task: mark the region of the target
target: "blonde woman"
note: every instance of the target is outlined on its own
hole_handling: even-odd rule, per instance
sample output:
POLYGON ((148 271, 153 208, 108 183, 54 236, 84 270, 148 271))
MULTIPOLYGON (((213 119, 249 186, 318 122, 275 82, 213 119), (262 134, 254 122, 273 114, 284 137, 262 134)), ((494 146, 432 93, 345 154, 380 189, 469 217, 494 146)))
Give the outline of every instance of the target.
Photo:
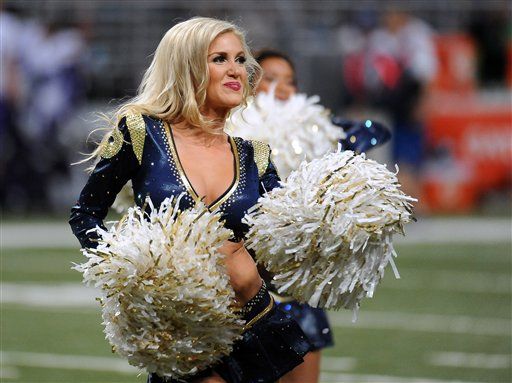
MULTIPOLYGON (((188 209, 201 199, 210 209, 220 211, 227 227, 233 231, 235 237, 225 243, 221 250, 225 257, 226 268, 237 299, 244 307, 244 319, 254 322, 252 326, 235 345, 233 352, 218 364, 189 378, 188 382, 274 382, 301 363, 310 346, 299 326, 281 311, 277 310, 264 285, 253 260, 243 245, 243 238, 247 228, 241 221, 247 209, 254 205, 263 192, 277 186, 279 178, 270 158, 270 150, 267 145, 228 136, 224 131, 224 124, 231 109, 245 103, 248 96, 252 94, 260 76, 260 68, 250 53, 243 34, 238 27, 228 22, 206 18, 194 18, 173 26, 165 35, 158 46, 151 64, 144 76, 137 95, 119 108, 114 115, 116 125, 95 152, 99 160, 71 213, 70 226, 83 247, 95 247, 95 237, 89 230, 97 226, 103 226, 103 221, 117 194, 128 180, 132 181, 136 204, 142 205, 148 195, 157 207, 167 197, 185 194, 180 201, 180 209, 188 209)), ((147 382, 171 382, 172 380, 151 374, 147 382)))

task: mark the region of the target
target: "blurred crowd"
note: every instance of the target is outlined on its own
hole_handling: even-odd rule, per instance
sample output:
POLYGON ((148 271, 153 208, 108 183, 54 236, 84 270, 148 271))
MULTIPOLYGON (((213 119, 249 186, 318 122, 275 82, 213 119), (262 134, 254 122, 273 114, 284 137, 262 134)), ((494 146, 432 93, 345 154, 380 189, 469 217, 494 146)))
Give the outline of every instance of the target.
MULTIPOLYGON (((27 213, 59 211, 65 203, 59 201, 59 191, 69 187, 72 157, 71 146, 76 152, 76 143, 70 146, 66 138, 70 120, 81 106, 91 104, 90 96, 101 99, 102 104, 115 97, 132 95, 138 81, 139 72, 147 64, 134 58, 145 57, 141 47, 149 51, 154 49, 158 37, 178 19, 167 17, 144 30, 133 28, 133 19, 124 20, 130 13, 119 16, 119 7, 96 4, 81 16, 63 11, 37 16, 26 17, 20 12, 30 10, 29 3, 24 7, 16 7, 16 2, 10 2, 10 7, 0 6, 1 39, 0 130, 2 149, 0 153, 0 205, 3 211, 27 213), (117 22, 113 26, 110 17, 117 22)), ((408 194, 421 196, 421 177, 425 159, 426 115, 432 111, 426 108, 426 100, 434 82, 438 80, 444 64, 439 55, 439 35, 425 20, 396 8, 352 11, 346 21, 334 23, 329 31, 330 38, 336 41, 336 66, 341 69, 328 77, 342 76, 342 81, 332 81, 341 85, 341 104, 333 107, 340 115, 360 119, 370 117, 367 111, 378 111, 390 125, 392 137, 388 158, 400 166, 400 180, 408 194)), ((506 87, 507 47, 512 29, 510 18, 499 12, 473 12, 471 17, 458 29, 476 45, 478 67, 474 71, 484 85, 506 87)), ((456 72, 471 71, 471 59, 458 58, 456 72)), ((322 63, 315 61, 315 66, 307 70, 323 70, 322 63)), ((152 9, 139 9, 136 18, 144 12, 151 15, 152 9)), ((268 47, 287 51, 286 46, 267 46, 268 47)), ((185 14, 181 7, 174 16, 185 14)), ((316 89, 301 89, 307 92, 316 92, 316 89)))
POLYGON ((65 184, 70 172, 69 165, 68 150, 62 138, 65 127, 79 104, 84 101, 84 74, 87 47, 84 38, 79 30, 64 19, 57 20, 51 23, 44 23, 39 20, 23 18, 16 10, 0 9, 1 39, 2 48, 0 68, 1 72, 0 101, 0 138, 2 145, 0 164, 1 187, 0 192, 0 204, 5 211, 24 212, 50 212, 59 201, 53 201, 51 196, 52 190, 65 184))

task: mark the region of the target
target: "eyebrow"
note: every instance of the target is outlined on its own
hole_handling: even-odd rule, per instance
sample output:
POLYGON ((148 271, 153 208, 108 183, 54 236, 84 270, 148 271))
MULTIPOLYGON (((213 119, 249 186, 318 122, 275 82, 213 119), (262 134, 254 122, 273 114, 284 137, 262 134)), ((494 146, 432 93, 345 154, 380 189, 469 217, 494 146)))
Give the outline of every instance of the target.
MULTIPOLYGON (((213 52, 209 54, 208 54, 207 58, 208 57, 215 54, 224 55, 228 55, 228 53, 227 52, 219 51, 215 51, 217 52, 213 52)), ((243 51, 239 51, 236 55, 236 56, 245 55, 245 52, 243 51)))

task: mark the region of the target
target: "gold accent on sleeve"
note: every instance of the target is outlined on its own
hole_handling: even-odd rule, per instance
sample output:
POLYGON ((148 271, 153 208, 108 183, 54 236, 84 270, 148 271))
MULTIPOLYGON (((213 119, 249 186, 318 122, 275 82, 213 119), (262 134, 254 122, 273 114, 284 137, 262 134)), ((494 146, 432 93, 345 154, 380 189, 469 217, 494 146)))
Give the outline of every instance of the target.
POLYGON ((269 145, 259 141, 251 140, 254 150, 254 160, 256 164, 258 169, 258 174, 260 178, 264 174, 268 167, 269 162, 270 150, 269 145))
POLYGON ((119 152, 122 147, 123 143, 123 135, 117 127, 109 133, 109 136, 101 145, 100 157, 108 159, 113 157, 119 152))
POLYGON ((127 126, 130 136, 134 153, 140 165, 141 164, 146 132, 145 122, 141 114, 137 113, 138 114, 128 114, 126 117, 126 122, 127 126))

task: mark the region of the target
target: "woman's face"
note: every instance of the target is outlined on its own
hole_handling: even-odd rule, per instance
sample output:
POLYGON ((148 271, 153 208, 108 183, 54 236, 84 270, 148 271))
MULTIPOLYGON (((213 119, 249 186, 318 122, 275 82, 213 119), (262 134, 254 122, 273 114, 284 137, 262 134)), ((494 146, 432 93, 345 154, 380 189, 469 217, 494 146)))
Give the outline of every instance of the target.
POLYGON ((276 82, 275 95, 276 98, 282 100, 286 100, 297 91, 295 83, 295 74, 293 69, 287 61, 281 58, 275 57, 271 57, 263 60, 260 64, 264 73, 256 91, 268 93, 272 84, 276 82))
POLYGON ((244 87, 247 82, 247 72, 245 64, 246 60, 242 44, 238 36, 231 32, 227 32, 216 37, 210 45, 208 52, 207 61, 209 72, 209 81, 206 94, 205 109, 206 113, 213 112, 220 114, 224 114, 231 109, 241 104, 243 99, 244 87))

